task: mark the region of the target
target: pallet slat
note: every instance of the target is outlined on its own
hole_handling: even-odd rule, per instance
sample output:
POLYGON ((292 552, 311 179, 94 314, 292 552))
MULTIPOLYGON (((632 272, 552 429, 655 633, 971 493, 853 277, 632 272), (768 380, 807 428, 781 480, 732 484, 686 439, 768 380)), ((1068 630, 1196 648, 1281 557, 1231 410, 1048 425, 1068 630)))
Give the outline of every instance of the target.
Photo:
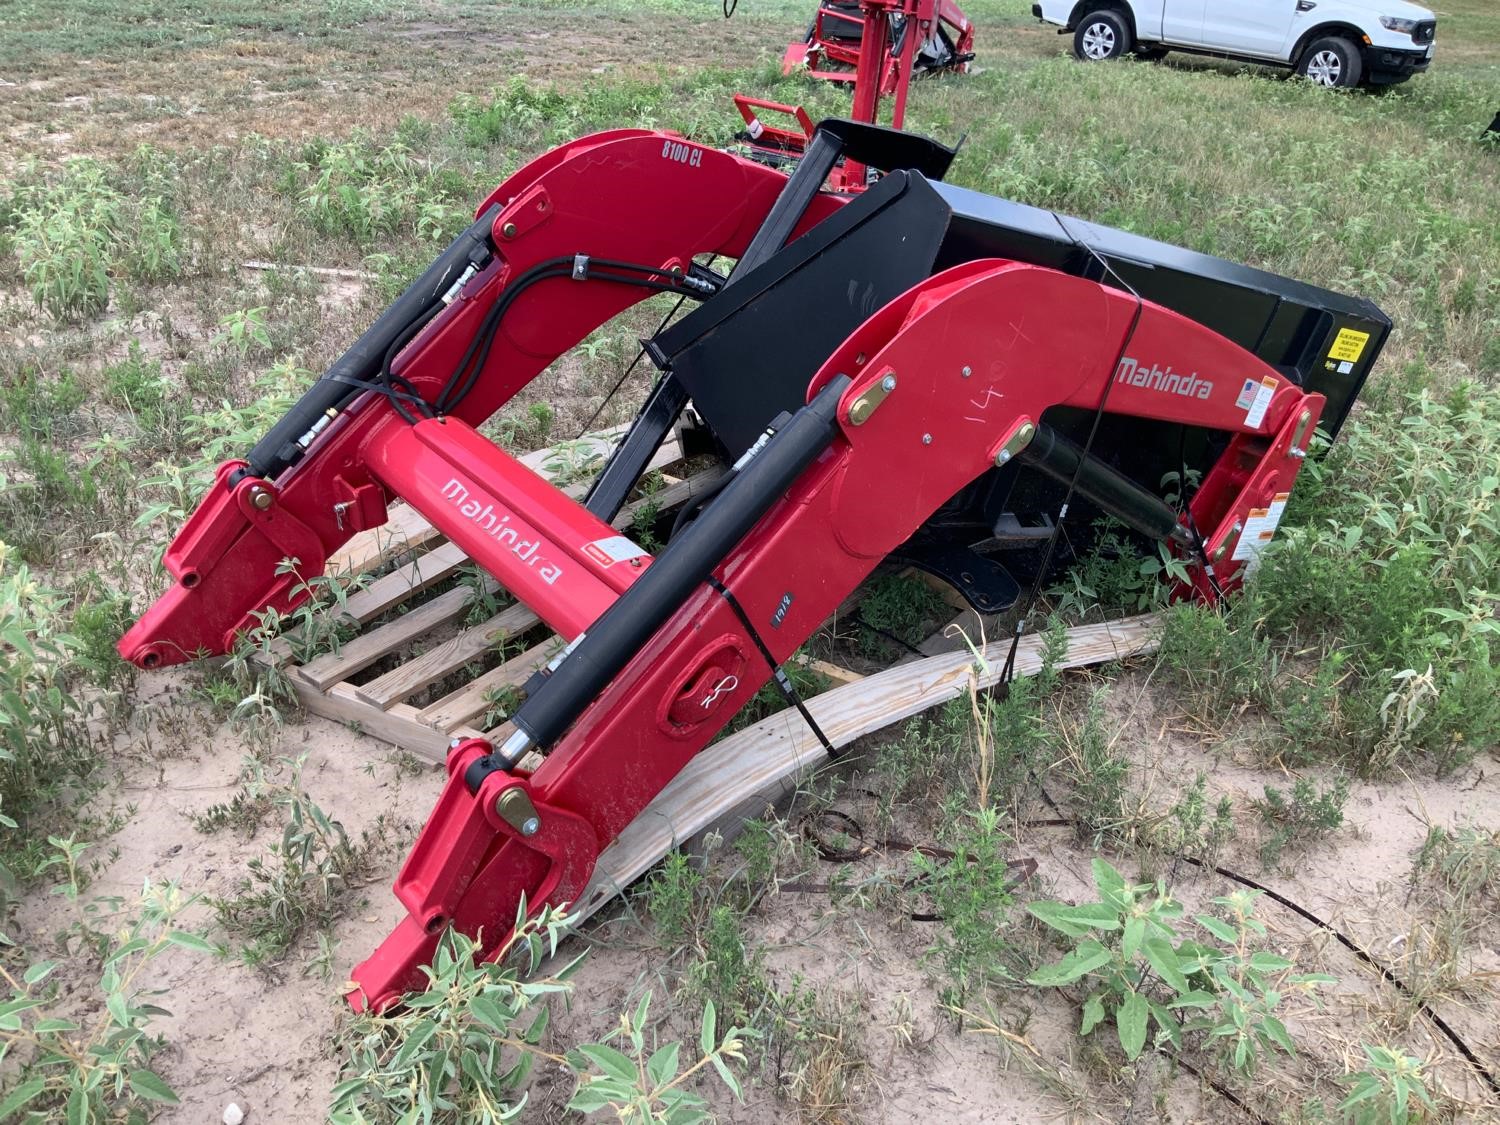
POLYGON ((348 690, 349 685, 340 683, 324 693, 294 671, 289 672, 289 679, 300 700, 309 712, 338 721, 356 725, 364 732, 440 763, 444 760, 451 738, 477 736, 480 732, 466 728, 445 732, 418 721, 416 709, 402 705, 383 712, 374 709, 352 697, 348 690))
POLYGON ((517 602, 480 624, 463 630, 457 635, 354 690, 355 696, 371 706, 384 710, 428 687, 512 637, 521 635, 541 623, 539 618, 526 606, 517 602))
POLYGON ((348 597, 343 613, 362 625, 425 589, 450 576, 469 561, 465 552, 454 543, 444 543, 389 574, 385 575, 348 597))
POLYGON ((489 694, 507 687, 519 687, 536 671, 541 668, 562 643, 554 637, 497 666, 419 712, 417 718, 424 723, 446 730, 481 717, 490 705, 489 694))
MULTIPOLYGON (((466 611, 478 595, 473 586, 465 585, 448 591, 393 620, 359 635, 344 643, 339 652, 326 654, 301 667, 302 674, 322 691, 335 683, 347 679, 400 647, 453 620, 466 611)), ((499 585, 491 580, 485 583, 486 592, 497 590, 499 585)))
MULTIPOLYGON (((452 638, 357 689, 358 696, 372 705, 383 709, 408 698, 458 670, 508 637, 520 635, 540 623, 539 619, 524 606, 516 606, 480 624, 463 630, 452 638)), ((676 485, 667 487, 651 497, 626 505, 612 523, 621 530, 629 525, 637 513, 649 502, 667 510, 700 493, 717 475, 716 471, 698 474, 676 485)))

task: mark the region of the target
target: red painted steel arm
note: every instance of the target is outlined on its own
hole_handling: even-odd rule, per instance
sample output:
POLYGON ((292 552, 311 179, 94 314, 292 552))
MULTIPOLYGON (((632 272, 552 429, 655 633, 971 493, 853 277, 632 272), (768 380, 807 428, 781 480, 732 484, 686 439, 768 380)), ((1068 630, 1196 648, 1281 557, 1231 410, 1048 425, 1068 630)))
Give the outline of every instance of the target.
MULTIPOLYGON (((1192 511, 1212 550, 1241 534, 1233 529, 1291 485, 1302 460, 1291 439, 1299 427, 1308 434, 1322 405, 1245 351, 1176 313, 1145 303, 1124 364, 1115 365, 1137 308, 1130 295, 1041 267, 991 260, 965 264, 927 280, 870 317, 826 362, 810 384, 808 398, 838 373, 858 373, 839 401, 840 433, 829 447, 720 565, 715 575, 741 603, 777 662, 789 658, 874 566, 954 494, 984 473, 1052 406, 1098 408, 1107 388, 1109 412, 1220 428, 1235 435, 1232 446, 1194 501, 1192 511), (850 408, 872 386, 894 374, 896 387, 862 424, 851 421, 850 408)), ((486 953, 501 947, 523 897, 529 910, 570 901, 585 886, 601 851, 764 683, 771 672, 726 599, 705 584, 689 597, 564 735, 534 774, 493 772, 471 794, 464 770, 488 750, 482 741, 459 748, 450 764, 450 780, 396 888, 410 915, 355 972, 354 1005, 387 1005, 422 981, 420 970, 447 924, 481 936, 486 953)), ((1219 578, 1231 582, 1241 564, 1225 561, 1219 578)))
MULTIPOLYGON (((715 253, 735 258, 743 251, 786 181, 784 176, 762 165, 661 132, 618 130, 574 141, 534 160, 502 184, 476 213, 483 214, 491 203, 505 204, 494 224, 495 260, 403 350, 393 368, 429 399, 435 398, 496 301, 521 273, 547 259, 579 253, 685 271, 696 254, 715 253)), ((237 634, 254 626, 261 609, 289 610, 299 599, 298 584, 323 573, 327 558, 356 532, 383 523, 388 494, 368 471, 375 448, 407 428, 380 394, 367 393, 321 432, 300 462, 272 482, 248 478, 231 487, 227 478, 242 462, 227 463, 163 559, 177 581, 123 638, 119 647, 123 657, 148 669, 230 650, 237 634), (275 574, 286 558, 298 559, 297 574, 275 574)), ((562 278, 542 282, 518 297, 502 324, 487 364, 456 416, 477 427, 553 361, 647 293, 642 289, 603 282, 578 283, 562 278)), ((800 229, 820 221, 843 202, 826 194, 814 199, 800 229)))

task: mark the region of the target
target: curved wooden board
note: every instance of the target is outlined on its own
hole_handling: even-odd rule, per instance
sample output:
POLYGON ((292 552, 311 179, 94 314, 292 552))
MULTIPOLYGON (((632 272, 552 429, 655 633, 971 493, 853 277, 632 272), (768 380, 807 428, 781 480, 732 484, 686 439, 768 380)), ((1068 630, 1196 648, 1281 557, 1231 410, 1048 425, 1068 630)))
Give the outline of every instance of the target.
MULTIPOLYGON (((749 799, 795 780, 828 757, 816 737, 794 709, 789 708, 708 746, 685 768, 601 855, 594 877, 569 914, 581 923, 673 849, 743 805, 749 799)), ((976 663, 966 651, 939 655, 904 664, 829 691, 807 701, 808 710, 836 748, 844 745, 966 693, 976 663)), ((1107 662, 1154 651, 1159 641, 1160 617, 1154 614, 1069 629, 1067 655, 1057 666, 1067 669, 1107 662)), ((1009 648, 1009 639, 986 646, 977 675, 981 689, 995 685, 1009 648)), ((1017 676, 1034 676, 1042 667, 1042 636, 1034 634, 1021 638, 1015 669, 1017 676)))

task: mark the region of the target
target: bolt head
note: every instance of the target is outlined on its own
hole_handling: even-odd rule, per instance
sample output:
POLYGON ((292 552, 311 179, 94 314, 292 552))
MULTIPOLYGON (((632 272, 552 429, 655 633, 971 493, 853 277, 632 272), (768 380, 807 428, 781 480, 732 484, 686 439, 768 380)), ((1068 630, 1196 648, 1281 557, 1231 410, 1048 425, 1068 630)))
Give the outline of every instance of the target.
POLYGON ((517 233, 517 228, 515 222, 508 222, 503 225, 501 233, 504 238, 513 238, 517 233))
POLYGON ((882 389, 888 392, 894 390, 897 384, 896 376, 889 374, 882 379, 881 384, 882 389))
POLYGON ((1008 450, 1003 449, 997 454, 996 461, 998 465, 1004 465, 1010 460, 1012 455, 1008 450))
POLYGON ((263 511, 269 509, 273 502, 273 498, 270 492, 260 487, 256 487, 251 490, 250 497, 252 505, 257 509, 263 511))
POLYGON ((961 373, 963 378, 969 378, 972 374, 972 368, 966 364, 962 369, 961 373))
POLYGON ((520 831, 523 836, 533 836, 539 831, 540 825, 540 820, 536 817, 530 817, 525 820, 520 827, 520 831))
POLYGON ((929 433, 924 433, 922 437, 922 443, 925 445, 930 445, 933 441, 932 435, 929 433))

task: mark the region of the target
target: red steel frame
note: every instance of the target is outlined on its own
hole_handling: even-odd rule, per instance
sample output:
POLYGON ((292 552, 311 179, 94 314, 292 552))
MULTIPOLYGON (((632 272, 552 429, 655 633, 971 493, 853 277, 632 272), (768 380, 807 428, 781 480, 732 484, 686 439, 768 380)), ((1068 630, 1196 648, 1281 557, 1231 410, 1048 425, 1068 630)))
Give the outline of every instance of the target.
MULTIPOLYGON (((813 77, 854 84, 852 120, 878 125, 882 99, 894 97, 890 126, 902 129, 916 47, 931 36, 940 23, 951 28, 957 54, 972 54, 974 34, 972 24, 952 0, 862 0, 861 8, 864 27, 858 52, 822 37, 823 19, 846 20, 852 18, 818 9, 814 22, 814 43, 789 45, 783 60, 784 75, 805 64, 813 77), (902 15, 910 27, 899 54, 893 51, 891 41, 892 19, 902 15), (854 67, 853 71, 820 70, 820 59, 828 59, 854 67)), ((733 101, 745 122, 751 142, 778 152, 800 153, 813 133, 813 124, 803 108, 738 94, 733 101), (795 118, 801 133, 764 122, 758 110, 795 118)), ((867 184, 866 166, 848 160, 830 175, 830 187, 841 192, 862 191, 867 184)), ((954 68, 967 73, 968 61, 954 68)))
MULTIPOLYGON (((1227 556, 1252 516, 1291 488, 1323 404, 1238 346, 1195 322, 1147 301, 1130 336, 1138 302, 1119 290, 1041 267, 991 258, 967 263, 929 278, 872 315, 827 360, 809 384, 809 397, 839 372, 854 376, 840 400, 840 432, 828 448, 715 571, 753 619, 765 621, 782 606, 779 627, 762 632, 775 660, 787 660, 868 573, 949 498, 983 474, 1052 406, 1097 409, 1108 387, 1108 412, 1216 428, 1234 436, 1190 504, 1223 588, 1239 581, 1242 565, 1227 556), (1137 363, 1203 373, 1189 394, 1167 392, 1127 378, 1137 363), (898 384, 861 425, 848 412, 863 392, 893 373, 898 384), (1265 389, 1254 413, 1243 405, 1248 383, 1265 389), (1128 335, 1131 363, 1114 368, 1128 335)), ((380 524, 388 497, 401 494, 449 533, 488 522, 495 512, 444 512, 455 464, 462 463, 473 494, 525 523, 554 558, 567 559, 580 586, 529 589, 567 637, 585 624, 569 600, 575 588, 593 614, 634 580, 616 564, 590 566, 586 543, 608 531, 561 494, 517 477, 524 471, 469 429, 495 412, 560 355, 641 297, 638 288, 556 279, 517 298, 474 390, 451 420, 406 424, 374 393, 340 415, 281 479, 226 485, 232 462, 166 553, 177 583, 121 641, 122 654, 143 666, 174 663, 200 652, 223 652, 266 604, 285 610, 295 599, 276 564, 294 553, 302 579, 320 573, 329 554, 358 530, 380 524)), ((486 955, 504 943, 523 897, 528 911, 571 901, 587 883, 600 852, 766 681, 770 670, 725 599, 705 585, 685 601, 558 742, 535 772, 492 773, 470 794, 463 772, 490 747, 477 739, 453 751, 448 782, 395 887, 409 915, 354 975, 353 1005, 384 1007, 423 982, 421 970, 448 924, 481 936, 486 955), (541 820, 538 832, 525 837, 496 811, 500 796, 522 788, 541 820)), ((493 227, 498 256, 403 352, 396 369, 431 401, 505 285, 540 260, 575 252, 686 269, 696 253, 741 254, 786 180, 762 165, 660 132, 621 130, 581 139, 542 156, 511 177, 481 207, 504 203, 493 227)), ((475 560, 502 577, 521 581, 516 543, 471 534, 475 560)), ((845 199, 824 193, 810 205, 801 230, 830 215, 845 199)))

